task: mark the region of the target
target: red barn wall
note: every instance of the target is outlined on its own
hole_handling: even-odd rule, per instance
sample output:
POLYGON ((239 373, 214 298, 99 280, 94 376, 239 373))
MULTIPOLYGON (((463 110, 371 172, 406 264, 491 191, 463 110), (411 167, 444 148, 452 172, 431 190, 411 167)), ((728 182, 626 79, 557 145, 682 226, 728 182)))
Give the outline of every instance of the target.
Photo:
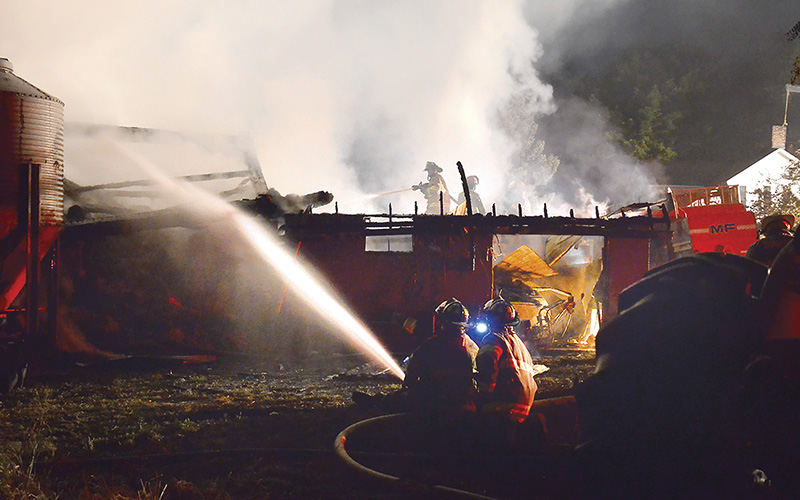
POLYGON ((451 297, 457 297, 474 312, 491 297, 492 283, 492 271, 490 251, 492 238, 490 234, 467 234, 462 231, 444 234, 413 234, 413 250, 409 252, 366 252, 364 234, 355 232, 318 234, 307 234, 300 239, 300 251, 304 258, 312 262, 328 279, 343 299, 391 345, 398 346, 415 343, 429 335, 433 309, 442 301, 451 297), (401 328, 406 318, 414 318, 419 323, 413 335, 401 328))

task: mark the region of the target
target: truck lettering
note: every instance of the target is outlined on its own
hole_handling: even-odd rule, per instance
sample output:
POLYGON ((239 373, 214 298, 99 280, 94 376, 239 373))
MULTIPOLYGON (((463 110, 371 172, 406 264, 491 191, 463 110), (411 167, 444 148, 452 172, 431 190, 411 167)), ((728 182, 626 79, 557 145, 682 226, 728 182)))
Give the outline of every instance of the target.
POLYGON ((730 231, 736 229, 736 225, 733 223, 725 223, 727 224, 711 225, 710 228, 710 233, 714 234, 715 233, 721 233, 730 231))

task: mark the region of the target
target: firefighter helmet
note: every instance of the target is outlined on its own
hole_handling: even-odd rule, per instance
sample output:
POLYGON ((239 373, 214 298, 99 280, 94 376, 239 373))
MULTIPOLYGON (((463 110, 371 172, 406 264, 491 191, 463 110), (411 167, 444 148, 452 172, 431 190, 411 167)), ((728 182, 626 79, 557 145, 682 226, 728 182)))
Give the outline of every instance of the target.
POLYGON ((483 307, 482 313, 490 323, 495 326, 511 326, 519 324, 520 320, 514 307, 504 299, 500 298, 489 300, 483 307))
POLYGON ((776 213, 768 216, 762 219, 760 226, 760 233, 766 233, 768 228, 776 223, 781 223, 781 227, 786 227, 790 230, 794 224, 795 218, 793 215, 789 214, 776 213))
POLYGON ((435 322, 437 325, 444 324, 450 324, 464 327, 468 326, 469 317, 469 313, 467 309, 459 300, 453 298, 443 302, 435 309, 434 316, 435 322))
POLYGON ((444 170, 440 167, 434 162, 428 161, 423 169, 424 171, 440 173, 444 170))

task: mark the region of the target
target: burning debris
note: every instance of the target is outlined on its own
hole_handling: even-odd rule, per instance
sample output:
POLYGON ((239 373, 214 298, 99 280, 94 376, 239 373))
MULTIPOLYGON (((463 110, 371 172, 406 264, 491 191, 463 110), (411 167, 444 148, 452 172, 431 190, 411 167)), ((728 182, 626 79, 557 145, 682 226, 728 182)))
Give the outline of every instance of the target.
POLYGON ((560 347, 591 348, 599 325, 597 321, 599 302, 595 296, 595 288, 598 281, 602 264, 597 246, 599 242, 587 237, 567 236, 548 236, 537 239, 527 238, 528 243, 543 248, 544 259, 527 245, 523 244, 509 253, 503 255, 503 247, 513 247, 522 240, 508 238, 498 239, 497 254, 504 257, 494 266, 495 278, 495 292, 509 299, 519 312, 522 323, 520 327, 521 335, 533 349, 560 347))
POLYGON ((314 208, 322 207, 331 203, 335 197, 327 191, 319 191, 302 195, 293 194, 281 195, 275 188, 269 188, 266 193, 260 195, 253 200, 243 200, 236 203, 237 205, 268 218, 279 218, 286 214, 311 213, 314 208))

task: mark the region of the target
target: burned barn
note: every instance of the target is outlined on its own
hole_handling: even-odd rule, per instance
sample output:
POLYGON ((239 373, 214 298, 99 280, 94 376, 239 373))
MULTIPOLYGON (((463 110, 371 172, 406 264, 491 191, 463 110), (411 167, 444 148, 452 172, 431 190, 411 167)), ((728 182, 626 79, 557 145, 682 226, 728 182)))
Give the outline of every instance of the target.
POLYGON ((384 344, 405 353, 430 335, 432 307, 450 297, 459 297, 473 312, 493 296, 502 295, 518 307, 529 346, 591 348, 592 337, 601 323, 615 315, 618 294, 651 268, 669 259, 670 222, 664 214, 596 216, 588 218, 548 214, 544 205, 542 215, 501 214, 448 215, 394 214, 347 214, 314 212, 332 201, 332 195, 323 191, 306 195, 284 195, 268 187, 250 145, 239 137, 211 138, 141 128, 72 124, 67 129, 73 161, 82 167, 64 179, 62 103, 14 76, 9 63, 3 69, 6 80, 4 130, 3 189, 16 188, 3 195, 3 317, 4 352, 17 352, 23 336, 64 352, 106 356, 128 352, 205 353, 275 349, 274 344, 299 352, 310 342, 308 330, 273 320, 294 304, 278 274, 255 274, 247 263, 233 264, 231 238, 208 230, 214 223, 198 213, 191 201, 159 187, 158 173, 136 174, 168 161, 171 180, 197 185, 260 219, 263 226, 277 230, 289 251, 314 265, 346 304, 373 330, 384 344), (42 113, 41 132, 19 126, 22 114, 42 113), (288 328, 292 334, 268 341, 246 332, 288 328), (269 289, 267 294, 250 293, 253 289, 269 289), (47 322, 36 316, 45 310, 47 322))
MULTIPOLYGON (((350 390, 397 388, 405 375, 397 362, 431 335, 433 308, 455 296, 474 314, 491 298, 502 297, 514 305, 521 321, 516 330, 536 359, 553 367, 535 364, 538 388, 532 421, 551 441, 512 456, 519 472, 530 465, 550 475, 531 479, 551 486, 550 493, 569 491, 574 470, 579 426, 578 400, 599 405, 610 429, 628 420, 617 443, 636 442, 640 430, 675 428, 674 380, 679 380, 680 400, 698 379, 715 380, 714 363, 731 339, 730 331, 745 331, 745 307, 713 329, 708 318, 729 313, 716 299, 720 280, 710 280, 714 294, 672 279, 670 270, 683 272, 686 261, 674 260, 678 253, 723 248, 708 260, 724 264, 753 237, 752 218, 732 195, 735 188, 705 188, 673 193, 672 207, 643 203, 591 217, 576 217, 574 213, 522 213, 472 213, 466 175, 459 163, 467 208, 435 214, 405 213, 340 213, 331 193, 283 194, 269 187, 249 142, 237 137, 206 137, 140 128, 63 123, 63 103, 15 77, 7 60, 0 62, 0 393, 19 387, 29 366, 116 369, 112 361, 168 360, 170 369, 152 376, 143 400, 116 413, 107 408, 140 390, 125 388, 137 378, 111 376, 123 397, 106 388, 86 390, 70 380, 60 387, 67 401, 100 394, 97 406, 65 416, 70 426, 95 414, 128 417, 121 440, 142 430, 142 407, 162 421, 137 451, 162 450, 165 438, 227 425, 242 444, 260 443, 264 450, 303 455, 291 465, 317 479, 319 468, 297 446, 296 437, 325 420, 332 427, 363 409, 352 405, 350 390), (634 354, 611 380, 625 382, 619 395, 592 377, 596 332, 606 323, 609 330, 631 318, 642 322, 627 330, 634 354), (667 307, 643 300, 665 273, 646 273, 667 262, 667 307), (357 329, 366 348, 354 355, 332 333, 334 323, 339 330, 357 329), (657 412, 646 397, 628 408, 632 396, 660 394, 640 385, 650 380, 666 391, 657 412), (227 373, 190 372, 197 366, 217 359, 228 361, 227 373), (672 315, 703 327, 671 331, 672 315), (686 356, 684 348, 711 332, 715 337, 686 356), (663 352, 679 367, 651 370, 663 352), (85 167, 66 177, 64 161, 85 167), (71 160, 64 157, 65 135, 73 146, 71 160), (646 315, 626 314, 641 303, 646 315), (604 405, 608 393, 623 404, 604 405)), ((449 469, 439 463, 428 467, 430 443, 424 438, 407 455, 405 437, 378 429, 388 440, 387 451, 376 451, 376 435, 350 439, 351 450, 373 456, 411 458, 426 477, 449 469)), ((687 423, 696 408, 713 408, 711 391, 699 390, 686 407, 687 423)), ((224 470, 238 470, 253 450, 235 450, 240 462, 224 470)), ((511 481, 488 479, 500 494, 511 481)), ((584 470, 604 470, 598 454, 584 470)), ((348 430, 336 438, 337 451, 343 452, 348 430)), ((96 440, 79 435, 81 453, 96 440)), ((475 456, 475 471, 485 472, 484 456, 475 456)), ((615 346, 600 334, 599 351, 615 346)), ((210 449, 221 443, 212 435, 205 443, 210 449)), ((396 416, 382 422, 398 431, 396 416)), ((188 439, 172 447, 196 448, 188 439)), ((476 321, 467 334, 481 335, 476 321)), ((100 372, 85 371, 82 375, 91 380, 100 372)), ((632 468, 643 477, 654 470, 632 468)), ((205 451, 200 461, 220 450, 205 451)), ((329 467, 338 481, 341 470, 329 467)))
MULTIPOLYGON (((263 224, 278 228, 287 251, 316 268, 341 298, 392 351, 408 352, 431 334, 432 308, 447 298, 457 297, 475 313, 491 297, 501 295, 516 306, 523 322, 520 328, 530 346, 542 349, 553 347, 590 348, 599 323, 613 317, 619 293, 664 258, 669 232, 669 219, 653 216, 606 218, 480 215, 471 216, 374 214, 296 213, 283 215, 278 219, 262 218, 263 224)), ((117 352, 212 352, 247 351, 260 344, 243 331, 285 327, 280 315, 300 306, 297 298, 285 289, 280 275, 263 276, 264 282, 251 282, 260 272, 246 263, 231 263, 231 248, 208 234, 205 224, 178 211, 161 211, 148 215, 93 222, 69 223, 62 234, 63 258, 64 307, 76 312, 65 325, 71 324, 99 349, 117 352), (249 289, 252 296, 246 304, 239 297, 249 289), (273 290, 272 295, 259 295, 262 288, 273 290)), ((293 332, 294 341, 283 337, 262 349, 277 350, 276 342, 291 350, 299 350, 316 333, 299 328, 293 332)), ((257 208, 256 203, 242 203, 249 209, 257 208)))
MULTIPOLYGON (((534 344, 552 345, 559 340, 588 340, 584 333, 593 317, 609 319, 615 315, 618 293, 665 259, 669 237, 669 220, 662 216, 602 218, 502 215, 449 216, 445 215, 396 215, 388 214, 372 215, 302 214, 286 215, 283 230, 301 252, 325 274, 348 302, 390 346, 405 347, 416 344, 429 335, 432 307, 449 297, 457 297, 474 311, 494 296, 501 294, 516 305, 534 344), (577 302, 582 302, 575 330, 567 337, 564 331, 545 331, 542 322, 556 320, 560 310, 554 310, 547 320, 538 313, 550 313, 550 304, 574 308, 577 302), (548 263, 525 243, 552 251, 542 251, 548 263), (570 251, 582 255, 572 263, 565 257, 570 251)), ((572 315, 575 310, 566 310, 563 314, 572 315)))

